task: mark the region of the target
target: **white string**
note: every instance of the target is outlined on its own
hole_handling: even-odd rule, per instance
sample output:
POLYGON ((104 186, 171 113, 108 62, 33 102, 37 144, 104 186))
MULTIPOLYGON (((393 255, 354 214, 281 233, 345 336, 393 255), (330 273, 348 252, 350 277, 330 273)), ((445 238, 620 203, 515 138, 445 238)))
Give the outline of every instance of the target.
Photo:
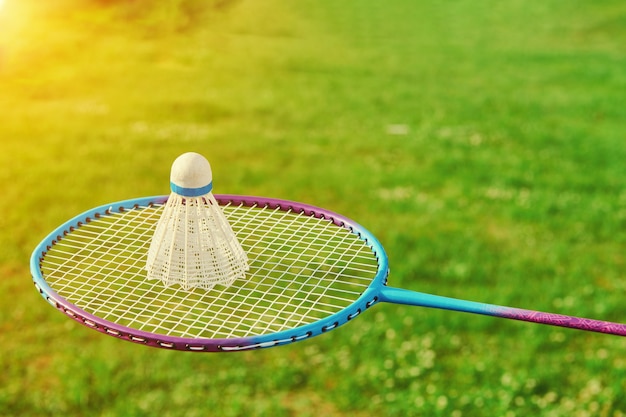
POLYGON ((140 207, 102 216, 70 232, 46 253, 41 266, 43 276, 52 289, 71 303, 93 315, 118 324, 157 334, 193 338, 229 338, 268 334, 310 323, 340 311, 355 301, 371 282, 378 268, 376 255, 360 237, 345 228, 337 226, 330 221, 303 214, 262 207, 250 207, 242 204, 223 206, 225 215, 248 256, 250 268, 244 279, 237 279, 229 288, 218 285, 211 290, 198 289, 184 290, 178 285, 166 287, 160 281, 146 280, 145 264, 147 252, 162 206, 140 207))

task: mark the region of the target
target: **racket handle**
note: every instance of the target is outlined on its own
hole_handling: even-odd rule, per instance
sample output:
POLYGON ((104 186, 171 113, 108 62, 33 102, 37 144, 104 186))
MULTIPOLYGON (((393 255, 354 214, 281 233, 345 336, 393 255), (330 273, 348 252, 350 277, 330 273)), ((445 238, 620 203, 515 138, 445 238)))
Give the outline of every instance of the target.
POLYGON ((382 287, 380 294, 380 301, 391 303, 450 310, 537 323, 615 335, 626 336, 626 324, 623 324, 556 314, 476 302, 428 294, 390 287, 382 287))

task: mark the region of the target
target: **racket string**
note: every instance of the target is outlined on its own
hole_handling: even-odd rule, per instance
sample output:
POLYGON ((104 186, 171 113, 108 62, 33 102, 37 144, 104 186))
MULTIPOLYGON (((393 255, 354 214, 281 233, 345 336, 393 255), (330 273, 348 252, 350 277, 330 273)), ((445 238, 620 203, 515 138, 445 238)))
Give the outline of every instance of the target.
POLYGON ((115 323, 149 332, 182 337, 203 338, 220 338, 243 337, 275 332, 309 323, 337 312, 354 302, 368 286, 378 267, 375 255, 365 242, 349 230, 335 225, 330 221, 296 211, 241 203, 224 205, 225 214, 250 258, 251 270, 245 280, 239 280, 229 288, 217 287, 210 291, 186 291, 146 280, 144 266, 147 248, 162 206, 138 207, 119 213, 113 212, 76 228, 47 252, 42 262, 43 275, 56 292, 81 309, 115 323))

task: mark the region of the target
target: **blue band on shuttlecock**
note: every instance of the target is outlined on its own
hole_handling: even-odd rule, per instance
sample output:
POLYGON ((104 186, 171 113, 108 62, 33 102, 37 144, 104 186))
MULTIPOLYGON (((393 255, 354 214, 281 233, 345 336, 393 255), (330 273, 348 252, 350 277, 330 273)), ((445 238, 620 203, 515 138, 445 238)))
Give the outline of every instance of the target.
POLYGON ((181 187, 172 182, 170 182, 171 191, 182 196, 187 197, 196 197, 200 196, 205 195, 211 192, 213 187, 213 183, 212 182, 207 185, 203 187, 195 188, 189 188, 181 187))

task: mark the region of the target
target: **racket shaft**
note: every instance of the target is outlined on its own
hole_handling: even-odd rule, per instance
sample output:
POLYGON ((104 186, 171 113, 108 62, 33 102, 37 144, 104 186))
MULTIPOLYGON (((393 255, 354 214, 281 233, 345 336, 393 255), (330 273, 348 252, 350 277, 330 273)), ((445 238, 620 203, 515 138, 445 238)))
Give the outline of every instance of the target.
POLYGON ((381 291, 381 301, 391 303, 451 310, 530 322, 576 329, 616 335, 626 336, 626 325, 623 324, 543 312, 509 307, 457 299, 384 286, 381 291))

